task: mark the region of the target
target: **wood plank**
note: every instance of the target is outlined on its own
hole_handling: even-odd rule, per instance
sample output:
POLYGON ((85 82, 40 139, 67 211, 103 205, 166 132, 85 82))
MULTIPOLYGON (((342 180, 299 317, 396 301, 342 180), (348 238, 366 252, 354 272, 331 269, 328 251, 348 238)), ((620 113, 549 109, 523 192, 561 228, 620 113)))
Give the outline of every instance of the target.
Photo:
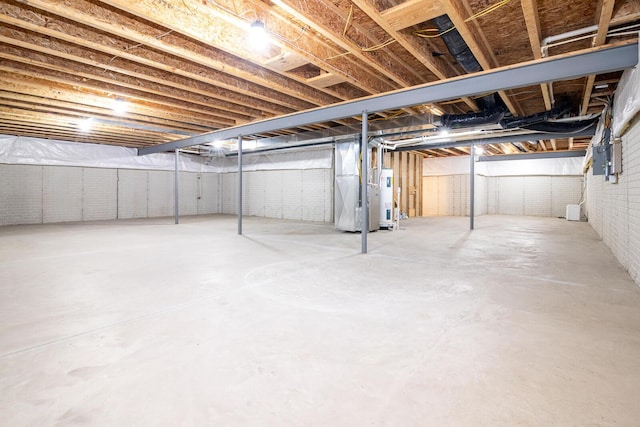
MULTIPOLYGON (((189 0, 182 0, 188 7, 172 7, 170 3, 151 0, 139 0, 135 2, 128 0, 103 0, 103 2, 126 12, 185 35, 208 45, 212 45, 219 49, 250 62, 255 62, 256 54, 245 44, 236 42, 245 38, 247 23, 234 14, 225 14, 224 7, 216 10, 202 3, 189 0)), ((359 69, 359 64, 351 63, 351 68, 347 70, 338 67, 326 69, 325 59, 343 53, 317 39, 313 44, 307 44, 313 37, 299 37, 295 44, 286 42, 295 38, 271 38, 272 43, 293 51, 325 70, 340 74, 351 83, 372 93, 384 92, 393 89, 380 75, 359 69), (304 49, 296 48, 304 43, 307 43, 304 49)), ((283 34, 285 26, 295 25, 295 30, 299 34, 300 23, 317 31, 320 35, 333 43, 338 41, 336 36, 318 27, 315 22, 279 0, 272 2, 295 19, 269 20, 269 28, 277 34, 283 34)), ((232 11, 240 8, 255 11, 256 3, 247 4, 240 0, 236 0, 227 8, 232 11)), ((268 15, 273 12, 265 5, 262 15, 268 15)), ((284 86, 278 90, 295 95, 292 91, 284 86)), ((350 62, 348 58, 343 61, 344 65, 350 62)), ((224 1, 216 3, 224 5, 224 1)), ((339 45, 345 44, 343 39, 339 45)), ((368 61, 373 66, 373 61, 368 61)), ((292 74, 286 75, 291 78, 292 74)))
MULTIPOLYGON (((464 12, 460 10, 456 4, 451 0, 444 0, 441 3, 452 22, 478 61, 482 68, 486 71, 491 69, 498 65, 493 57, 494 64, 490 63, 489 58, 493 55, 487 48, 483 46, 477 41, 478 37, 471 31, 465 21, 464 12)), ((509 110, 513 115, 518 116, 520 112, 515 102, 510 99, 505 91, 498 91, 499 95, 509 110)))
POLYGON ((445 13, 440 3, 436 1, 413 0, 409 0, 390 8, 380 13, 380 14, 396 32, 409 27, 432 19, 445 13))
MULTIPOLYGON (((377 12, 377 9, 366 0, 353 0, 353 3, 357 6, 384 30, 415 58, 419 61, 439 79, 443 79, 451 77, 456 74, 454 69, 447 62, 442 59, 437 59, 414 39, 416 38, 408 37, 393 27, 386 16, 377 12)), ((480 111, 475 103, 470 97, 466 97, 462 100, 470 107, 472 111, 480 111)), ((403 3, 401 6, 407 3, 403 3)))
MULTIPOLYGON (((524 15, 528 34, 534 58, 539 60, 542 56, 541 45, 541 33, 538 10, 537 0, 522 0, 521 5, 524 15)), ((551 93, 552 87, 544 82, 540 86, 546 109, 549 110, 552 108, 552 97, 551 93)))
MULTIPOLYGON (((48 85, 28 85, 17 84, 10 80, 4 78, 4 73, 0 70, 0 94, 0 98, 9 99, 37 104, 47 105, 68 110, 73 109, 93 114, 109 117, 113 116, 112 108, 103 106, 103 98, 86 94, 73 93, 60 88, 53 89, 48 85)), ((165 119, 157 116, 156 110, 143 106, 129 104, 126 118, 119 118, 119 120, 131 119, 132 122, 143 122, 178 130, 183 130, 195 133, 208 132, 211 128, 189 123, 186 116, 183 121, 177 121, 175 115, 170 115, 171 119, 165 119)))
POLYGON ((418 185, 417 195, 418 197, 416 203, 418 211, 417 214, 419 216, 423 216, 423 159, 424 157, 422 153, 418 153, 417 156, 417 177, 416 177, 418 185))
MULTIPOLYGON (((608 32, 612 16, 615 3, 615 0, 599 0, 598 7, 598 11, 599 11, 597 19, 598 23, 598 30, 592 44, 595 47, 602 46, 606 40, 606 36, 608 32)), ((581 111, 582 115, 587 114, 590 99, 596 77, 595 75, 591 75, 587 78, 581 111)))
POLYGON ((400 161, 400 176, 401 198, 401 212, 403 212, 408 216, 409 201, 408 168, 408 158, 409 156, 407 152, 401 152, 400 161))
POLYGON ((345 82, 347 80, 342 76, 331 73, 324 72, 317 76, 307 79, 307 83, 312 86, 320 88, 325 88, 337 84, 345 82))
MULTIPOLYGON (((105 93, 126 97, 132 96, 134 98, 169 105, 199 114, 197 121, 203 124, 210 124, 214 127, 218 127, 222 124, 226 126, 231 119, 212 115, 212 109, 207 110, 204 102, 201 107, 195 102, 191 102, 189 107, 185 107, 184 102, 181 98, 177 99, 159 90, 146 89, 134 84, 126 84, 109 78, 91 74, 77 72, 69 75, 69 70, 63 67, 55 67, 50 64, 46 64, 27 59, 23 56, 10 55, 0 51, 0 58, 10 59, 14 61, 25 61, 27 66, 24 68, 10 67, 0 64, 0 71, 5 71, 19 75, 70 85, 105 93), (29 64, 45 68, 39 70, 29 67, 29 64), (107 84, 103 86, 95 83, 95 81, 107 84), (145 96, 145 94, 155 95, 155 98, 145 96), (135 94, 124 89, 134 90, 135 94)), ((192 117, 191 122, 197 119, 192 117)))
MULTIPOLYGON (((143 22, 120 15, 108 15, 105 8, 78 0, 74 1, 74 8, 69 6, 42 0, 22 0, 23 3, 92 28, 109 33, 138 44, 151 47, 159 51, 185 60, 194 62, 262 86, 273 89, 318 105, 324 105, 335 102, 337 99, 346 100, 334 92, 323 94, 313 91, 303 85, 292 84, 291 79, 304 83, 300 77, 294 75, 272 72, 252 66, 246 66, 251 62, 230 61, 231 57, 217 58, 211 50, 207 50, 195 43, 190 43, 187 39, 181 38, 179 43, 170 43, 171 36, 159 37, 152 36, 155 27, 145 28, 143 22)), ((127 4, 132 5, 134 2, 122 1, 123 8, 127 9, 127 4)), ((109 2, 114 7, 118 7, 118 2, 109 2)), ((209 41, 204 40, 204 46, 210 45, 209 41)), ((186 19, 184 23, 190 23, 191 19, 186 19)), ((181 14, 186 13, 181 8, 181 14)), ((146 19, 143 13, 142 18, 146 19)))
POLYGON ((416 217, 416 191, 417 187, 415 179, 416 178, 415 163, 415 157, 416 157, 414 153, 409 152, 407 157, 408 163, 408 217, 416 217))
MULTIPOLYGON (((283 106, 293 110, 309 107, 316 104, 303 103, 296 98, 285 96, 275 91, 267 91, 262 87, 256 84, 243 81, 233 76, 218 72, 212 69, 198 66, 190 62, 180 61, 170 56, 154 54, 143 48, 136 49, 134 54, 119 48, 107 46, 102 35, 93 33, 86 29, 82 32, 82 37, 73 36, 74 28, 70 23, 61 20, 53 22, 47 18, 47 26, 38 25, 8 16, 0 13, 0 22, 26 29, 30 31, 107 54, 110 56, 110 62, 120 58, 149 67, 153 70, 160 70, 166 73, 176 74, 188 79, 196 85, 201 82, 200 88, 206 88, 203 84, 214 87, 225 89, 228 93, 236 95, 227 95, 219 90, 215 97, 226 102, 236 104, 235 109, 239 109, 237 104, 260 106, 261 102, 253 103, 255 98, 272 104, 264 104, 274 114, 278 114, 278 110, 274 108, 274 104, 283 106)), ((253 113, 254 117, 263 117, 259 112, 253 113)), ((234 110, 233 106, 229 103, 229 109, 234 110)))
POLYGON ((309 63, 307 59, 295 53, 286 51, 264 62, 264 65, 273 70, 277 70, 281 72, 287 72, 295 69, 309 63))

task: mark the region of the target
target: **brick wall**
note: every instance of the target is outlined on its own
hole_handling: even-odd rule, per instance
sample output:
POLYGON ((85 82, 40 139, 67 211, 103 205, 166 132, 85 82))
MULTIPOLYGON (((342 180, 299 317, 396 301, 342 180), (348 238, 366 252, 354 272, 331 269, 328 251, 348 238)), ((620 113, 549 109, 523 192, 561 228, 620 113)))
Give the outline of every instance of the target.
POLYGON ((594 176, 591 169, 587 174, 587 188, 586 211, 590 224, 599 235, 635 281, 640 285, 640 122, 636 121, 622 138, 622 159, 623 171, 619 176, 618 184, 612 184, 605 181, 603 176, 594 176))

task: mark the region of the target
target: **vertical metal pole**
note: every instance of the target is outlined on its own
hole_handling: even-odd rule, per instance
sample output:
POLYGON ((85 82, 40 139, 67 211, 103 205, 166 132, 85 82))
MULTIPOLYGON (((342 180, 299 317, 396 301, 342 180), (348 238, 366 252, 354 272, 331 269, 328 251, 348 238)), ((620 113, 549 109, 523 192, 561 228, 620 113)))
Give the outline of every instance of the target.
POLYGON ((470 230, 474 230, 474 222, 475 194, 475 144, 472 143, 470 146, 470 230))
POLYGON ((362 226, 361 234, 362 238, 362 253, 367 254, 367 236, 369 224, 368 201, 368 121, 368 117, 366 109, 362 114, 362 125, 361 148, 361 166, 362 176, 361 183, 362 205, 362 218, 361 222, 362 226))
POLYGON ((174 184, 174 196, 175 224, 179 224, 179 149, 175 149, 175 161, 174 184))
POLYGON ((242 185, 242 172, 243 168, 242 159, 242 144, 243 140, 242 135, 239 135, 237 139, 238 151, 238 204, 237 208, 238 216, 238 235, 242 235, 242 215, 243 196, 242 185))

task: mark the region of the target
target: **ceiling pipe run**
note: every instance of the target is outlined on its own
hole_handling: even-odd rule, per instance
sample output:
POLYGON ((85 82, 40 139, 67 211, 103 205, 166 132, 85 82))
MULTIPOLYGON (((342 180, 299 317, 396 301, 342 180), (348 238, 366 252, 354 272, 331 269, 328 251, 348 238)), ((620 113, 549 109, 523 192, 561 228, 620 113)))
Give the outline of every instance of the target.
POLYGON ((598 29, 598 25, 593 25, 583 28, 574 30, 556 35, 547 37, 542 40, 541 44, 542 56, 546 56, 547 52, 547 48, 549 44, 562 40, 568 39, 574 37, 580 36, 586 34, 596 32, 598 29))

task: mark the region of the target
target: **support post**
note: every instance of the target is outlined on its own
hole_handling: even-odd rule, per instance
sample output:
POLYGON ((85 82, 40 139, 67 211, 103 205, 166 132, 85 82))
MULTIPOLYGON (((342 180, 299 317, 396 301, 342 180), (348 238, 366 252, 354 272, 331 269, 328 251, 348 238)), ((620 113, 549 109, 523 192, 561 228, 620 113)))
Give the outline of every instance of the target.
POLYGON ((175 149, 175 161, 174 184, 174 204, 175 224, 179 224, 179 149, 175 149))
POLYGON ((242 172, 243 168, 242 157, 242 144, 243 140, 242 135, 237 136, 238 154, 238 204, 237 208, 238 216, 238 235, 242 235, 242 223, 243 215, 242 211, 243 201, 242 180, 243 176, 242 172))
POLYGON ((474 230, 475 198, 475 144, 471 143, 470 146, 470 230, 474 230))
POLYGON ((368 115, 366 109, 362 114, 362 124, 361 147, 361 182, 362 208, 361 210, 362 216, 361 222, 362 250, 363 255, 367 253, 367 237, 369 224, 368 201, 368 119, 368 115))

